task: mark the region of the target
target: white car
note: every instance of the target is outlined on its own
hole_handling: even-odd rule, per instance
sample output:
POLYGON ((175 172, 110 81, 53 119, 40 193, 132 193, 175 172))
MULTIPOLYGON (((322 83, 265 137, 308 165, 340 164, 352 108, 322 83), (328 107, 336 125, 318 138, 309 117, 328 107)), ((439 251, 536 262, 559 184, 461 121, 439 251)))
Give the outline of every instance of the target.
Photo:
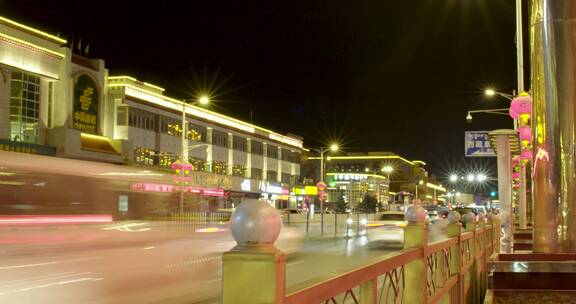
POLYGON ((402 227, 406 226, 408 222, 407 223, 406 217, 404 212, 397 212, 392 211, 388 212, 383 212, 380 216, 379 221, 376 222, 380 224, 383 226, 391 226, 402 227))

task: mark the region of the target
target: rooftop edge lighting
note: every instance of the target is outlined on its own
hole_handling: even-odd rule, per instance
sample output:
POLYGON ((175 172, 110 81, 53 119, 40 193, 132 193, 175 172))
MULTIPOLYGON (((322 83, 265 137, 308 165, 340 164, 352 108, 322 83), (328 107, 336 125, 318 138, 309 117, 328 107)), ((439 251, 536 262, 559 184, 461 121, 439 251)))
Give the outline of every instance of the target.
POLYGON ((439 185, 437 185, 430 183, 426 183, 426 185, 428 188, 435 189, 441 191, 446 192, 446 189, 443 187, 439 185))
POLYGON ((1 16, 0 17, 0 22, 6 23, 13 26, 32 32, 41 36, 48 39, 58 42, 62 44, 66 44, 67 42, 66 40, 56 36, 47 33, 36 29, 6 18, 1 16))
MULTIPOLYGON (((267 132, 270 139, 278 141, 282 143, 300 148, 303 148, 303 141, 292 137, 282 135, 270 130, 254 125, 242 121, 222 114, 191 105, 186 106, 186 113, 198 117, 214 122, 244 131, 250 133, 256 133, 256 130, 267 132)), ((182 112, 182 105, 183 101, 179 100, 127 83, 118 82, 120 83, 111 83, 107 85, 110 87, 125 87, 125 94, 137 98, 182 112)), ((140 82, 129 76, 113 76, 108 78, 113 80, 117 80, 125 79, 140 82)), ((150 87, 151 84, 146 85, 150 87)))
POLYGON ((15 37, 1 33, 0 32, 0 37, 5 38, 3 39, 11 40, 17 44, 21 44, 27 47, 34 49, 38 51, 47 53, 54 56, 61 58, 65 57, 66 56, 62 54, 52 50, 39 46, 34 44, 15 37))

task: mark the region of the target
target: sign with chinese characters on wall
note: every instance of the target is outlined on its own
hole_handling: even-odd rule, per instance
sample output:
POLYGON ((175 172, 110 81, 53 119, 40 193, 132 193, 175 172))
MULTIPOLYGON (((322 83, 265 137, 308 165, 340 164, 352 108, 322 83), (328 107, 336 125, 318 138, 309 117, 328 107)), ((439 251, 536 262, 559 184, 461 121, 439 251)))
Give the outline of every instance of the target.
POLYGON ((466 131, 465 134, 465 157, 495 157, 496 155, 494 150, 490 144, 490 139, 487 131, 466 131))
POLYGON ((85 133, 94 134, 99 134, 98 127, 98 118, 99 96, 98 88, 93 78, 86 74, 82 74, 77 77, 74 86, 73 113, 72 118, 72 127, 85 133))

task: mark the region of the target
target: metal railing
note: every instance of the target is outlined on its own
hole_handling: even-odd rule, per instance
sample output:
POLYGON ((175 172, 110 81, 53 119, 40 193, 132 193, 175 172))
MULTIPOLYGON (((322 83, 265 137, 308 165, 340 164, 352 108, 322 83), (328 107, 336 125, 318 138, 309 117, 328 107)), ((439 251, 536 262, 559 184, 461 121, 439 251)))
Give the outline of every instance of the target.
MULTIPOLYGON (((448 223, 447 239, 429 244, 427 226, 422 222, 410 222, 404 232, 404 249, 355 269, 344 272, 319 282, 313 281, 303 283, 286 292, 284 264, 283 258, 275 252, 270 266, 278 271, 269 289, 261 288, 256 292, 269 295, 272 301, 264 303, 305 304, 327 303, 338 304, 352 303, 367 304, 403 303, 410 304, 447 303, 482 303, 487 285, 487 261, 497 250, 499 243, 499 224, 497 218, 490 218, 486 224, 483 220, 476 222, 469 218, 464 232, 459 221, 448 223)), ((254 298, 254 293, 249 294, 244 300, 239 293, 228 288, 227 282, 223 285, 224 303, 251 303, 254 298)), ((238 262, 243 264, 247 261, 245 257, 238 262)), ((234 285, 239 290, 243 289, 234 285)))
MULTIPOLYGON (((402 303, 413 304, 404 300, 407 292, 421 294, 417 303, 481 303, 485 292, 487 277, 486 273, 487 258, 493 254, 498 238, 494 237, 499 231, 492 222, 487 225, 480 223, 476 229, 476 223, 468 223, 468 231, 462 233, 444 240, 429 244, 425 244, 420 248, 407 248, 381 260, 289 294, 284 298, 284 304, 309 303, 402 303), (414 286, 413 282, 407 282, 407 270, 405 266, 412 263, 421 263, 425 268, 424 273, 417 273, 410 277, 422 276, 426 278, 424 286, 414 286), (412 286, 417 289, 409 290, 405 286, 412 286)), ((450 224, 460 230, 460 223, 450 224)))
POLYGON ((204 228, 216 224, 225 224, 230 220, 231 212, 214 212, 210 211, 206 212, 195 211, 191 212, 174 212, 166 211, 164 212, 156 212, 146 217, 147 220, 160 221, 167 221, 172 223, 171 227, 175 229, 191 229, 204 228))

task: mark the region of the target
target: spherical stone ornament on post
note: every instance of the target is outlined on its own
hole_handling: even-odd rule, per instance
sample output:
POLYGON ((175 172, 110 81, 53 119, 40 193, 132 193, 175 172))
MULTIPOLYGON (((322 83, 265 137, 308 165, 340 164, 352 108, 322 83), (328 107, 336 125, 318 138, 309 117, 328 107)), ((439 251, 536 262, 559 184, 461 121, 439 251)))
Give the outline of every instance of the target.
POLYGON ((479 213, 477 218, 478 222, 483 222, 485 221, 485 217, 484 213, 479 213))
POLYGON ((464 223, 471 223, 475 222, 476 217, 475 216, 473 213, 468 213, 464 215, 463 214, 462 220, 463 218, 464 223))
POLYGON ((424 223, 427 215, 426 211, 423 207, 418 205, 414 205, 414 206, 409 207, 406 212, 406 219, 407 219, 409 223, 424 223))
POLYGON ((462 218, 459 212, 455 211, 451 211, 450 213, 449 211, 448 217, 447 217, 450 224, 452 224, 460 222, 461 218, 462 218))
POLYGON ((253 199, 245 199, 236 209, 231 218, 230 224, 233 237, 239 245, 246 245, 273 244, 278 238, 281 228, 281 219, 276 209, 272 207, 264 201, 253 199))

